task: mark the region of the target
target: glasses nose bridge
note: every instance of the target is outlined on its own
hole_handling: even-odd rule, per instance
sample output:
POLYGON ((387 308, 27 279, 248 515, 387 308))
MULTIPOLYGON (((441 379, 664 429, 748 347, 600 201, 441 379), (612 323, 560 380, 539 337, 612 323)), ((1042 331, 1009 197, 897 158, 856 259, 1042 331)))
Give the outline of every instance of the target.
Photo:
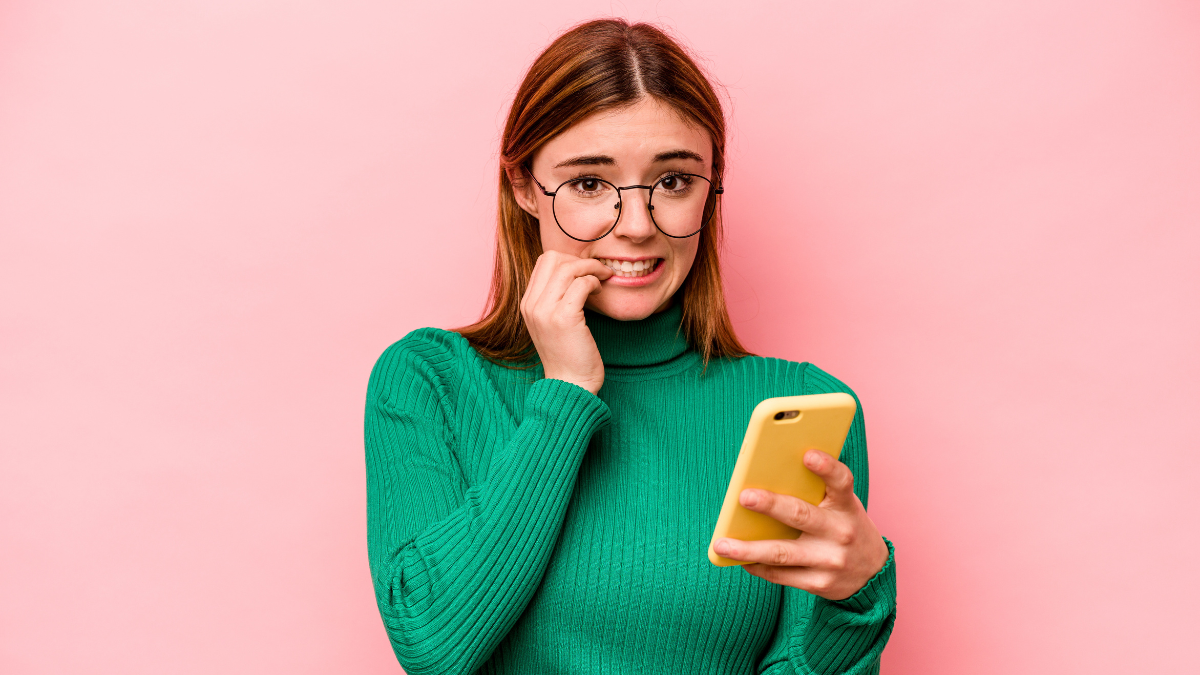
POLYGON ((621 192, 627 190, 644 189, 649 191, 647 194, 647 206, 649 206, 651 196, 655 186, 651 185, 629 185, 631 186, 616 187, 618 197, 623 204, 624 198, 621 192))
POLYGON ((624 213, 628 210, 624 208, 625 199, 621 191, 643 189, 648 190, 647 199, 645 203, 647 220, 650 226, 650 233, 657 229, 657 225, 654 221, 650 199, 654 186, 648 185, 629 185, 631 186, 616 187, 621 214, 618 218, 618 222, 614 224, 614 228, 619 227, 623 221, 627 226, 629 222, 628 218, 633 214, 624 213))

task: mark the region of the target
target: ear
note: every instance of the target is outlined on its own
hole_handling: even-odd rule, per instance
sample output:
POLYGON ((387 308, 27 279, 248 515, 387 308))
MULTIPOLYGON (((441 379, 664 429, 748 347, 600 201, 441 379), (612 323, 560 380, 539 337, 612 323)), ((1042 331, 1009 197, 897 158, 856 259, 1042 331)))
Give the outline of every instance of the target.
POLYGON ((538 203, 535 195, 538 193, 538 189, 522 168, 517 167, 505 170, 512 186, 514 197, 521 209, 540 220, 538 213, 538 203))

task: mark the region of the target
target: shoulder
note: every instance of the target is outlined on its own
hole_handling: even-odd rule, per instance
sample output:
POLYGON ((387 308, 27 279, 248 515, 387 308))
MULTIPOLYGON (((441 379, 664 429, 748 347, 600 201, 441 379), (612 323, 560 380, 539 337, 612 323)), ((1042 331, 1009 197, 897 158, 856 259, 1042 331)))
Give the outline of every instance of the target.
POLYGON ((806 369, 803 390, 804 394, 846 393, 853 397, 856 405, 855 419, 857 424, 861 424, 862 415, 862 404, 856 392, 849 386, 841 380, 809 362, 806 369))
POLYGON ((805 361, 793 361, 780 358, 755 355, 750 355, 735 359, 719 359, 711 362, 710 367, 714 365, 740 379, 761 380, 779 384, 789 390, 805 394, 813 394, 843 392, 851 395, 858 401, 857 395, 848 384, 811 362, 805 361))
POLYGON ((368 394, 384 403, 414 388, 430 389, 440 393, 466 361, 474 355, 474 351, 466 339, 456 332, 433 327, 421 327, 413 330, 400 339, 388 346, 376 360, 371 372, 368 385, 368 394))
POLYGON ((857 402, 858 397, 851 387, 841 380, 811 363, 805 363, 804 382, 805 393, 817 394, 822 393, 847 393, 854 397, 857 402))
POLYGON ((708 368, 739 380, 781 382, 795 385, 803 381, 804 371, 811 365, 806 362, 797 362, 778 358, 751 354, 734 358, 726 357, 711 359, 708 368))
POLYGON ((435 365, 443 362, 463 359, 472 349, 466 339, 456 332, 434 327, 421 327, 413 330, 386 348, 377 361, 377 364, 416 359, 435 365))

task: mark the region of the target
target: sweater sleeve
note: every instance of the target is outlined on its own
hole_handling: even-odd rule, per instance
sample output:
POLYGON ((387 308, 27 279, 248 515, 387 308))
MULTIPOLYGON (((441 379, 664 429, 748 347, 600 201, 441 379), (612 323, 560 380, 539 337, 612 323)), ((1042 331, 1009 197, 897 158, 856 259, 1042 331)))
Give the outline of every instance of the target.
POLYGON ((443 386, 427 355, 406 346, 406 338, 385 352, 371 373, 366 406, 365 435, 369 561, 379 610, 397 659, 407 673, 471 673, 486 660, 518 619, 541 581, 564 518, 579 468, 592 434, 611 419, 607 404, 583 388, 561 380, 543 378, 529 387, 522 419, 508 442, 493 457, 484 479, 468 485, 454 452, 455 429, 449 421, 443 386))
MULTIPOLYGON (((882 569, 851 597, 837 601, 827 600, 796 588, 782 587, 783 598, 775 634, 759 663, 758 672, 773 675, 823 675, 842 674, 865 675, 878 673, 883 650, 893 629, 896 613, 896 582, 893 544, 885 538, 890 554, 882 569)), ((866 508, 868 503, 869 475, 863 413, 857 395, 847 386, 815 366, 806 363, 802 391, 806 394, 840 392, 850 393, 859 404, 839 459, 849 467, 854 477, 854 491, 866 508)))

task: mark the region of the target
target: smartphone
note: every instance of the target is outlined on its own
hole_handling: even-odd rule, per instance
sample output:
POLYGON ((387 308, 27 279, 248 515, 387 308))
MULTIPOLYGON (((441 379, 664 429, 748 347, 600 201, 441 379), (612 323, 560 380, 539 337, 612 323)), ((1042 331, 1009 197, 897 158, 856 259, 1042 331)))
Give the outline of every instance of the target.
POLYGON ((804 465, 802 459, 805 452, 814 448, 838 458, 856 411, 856 400, 847 393, 821 394, 770 398, 762 401, 753 410, 708 550, 709 561, 718 566, 744 565, 749 563, 720 556, 713 550, 713 543, 723 537, 745 540, 796 539, 801 532, 761 513, 749 509, 739 504, 739 494, 745 488, 758 488, 797 497, 818 505, 825 497, 825 483, 804 465))

